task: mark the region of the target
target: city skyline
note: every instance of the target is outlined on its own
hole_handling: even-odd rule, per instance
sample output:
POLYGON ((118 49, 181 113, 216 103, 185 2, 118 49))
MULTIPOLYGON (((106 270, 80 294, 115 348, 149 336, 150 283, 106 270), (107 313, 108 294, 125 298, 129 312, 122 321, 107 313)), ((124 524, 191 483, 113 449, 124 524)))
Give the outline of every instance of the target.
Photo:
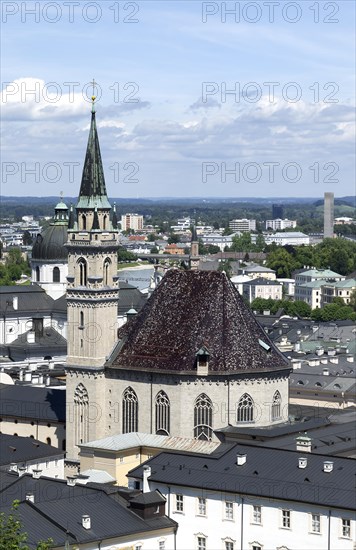
POLYGON ((326 3, 296 2, 285 11, 278 3, 214 2, 108 2, 83 4, 56 2, 37 8, 33 2, 2 2, 2 141, 2 194, 6 196, 39 196, 72 195, 80 182, 87 137, 93 76, 99 134, 108 195, 118 197, 322 197, 325 190, 342 196, 355 194, 354 141, 354 53, 354 4, 348 2, 326 3))

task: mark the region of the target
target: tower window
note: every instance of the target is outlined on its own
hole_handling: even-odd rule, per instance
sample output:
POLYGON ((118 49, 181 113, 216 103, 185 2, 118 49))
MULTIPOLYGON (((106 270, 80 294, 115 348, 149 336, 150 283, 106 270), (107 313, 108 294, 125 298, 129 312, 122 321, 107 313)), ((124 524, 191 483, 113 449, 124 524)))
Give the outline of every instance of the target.
POLYGON ((84 213, 81 218, 82 220, 82 229, 85 230, 86 230, 86 217, 84 213))
POLYGON ((38 265, 35 270, 35 274, 36 282, 40 282, 40 269, 38 265))
POLYGON ((53 269, 52 278, 54 283, 59 283, 60 281, 60 271, 58 267, 54 267, 53 269))
POLYGON ((77 443, 81 443, 89 441, 89 396, 87 391, 84 385, 81 382, 76 388, 74 394, 74 419, 75 441, 77 443))
POLYGON ((124 392, 123 397, 122 407, 123 421, 123 433, 138 432, 138 399, 136 394, 134 390, 129 386, 124 392))
POLYGON ((103 220, 103 230, 106 230, 107 228, 107 215, 104 215, 103 220))
POLYGON ((253 422, 254 418, 254 406, 252 398, 249 394, 245 393, 240 399, 238 403, 237 410, 237 422, 253 422))
POLYGON ((84 328, 84 312, 82 311, 80 311, 80 323, 79 328, 84 328))
POLYGON ((194 438, 197 439, 207 440, 211 440, 213 431, 212 426, 212 415, 213 409, 212 402, 206 394, 202 394, 198 396, 195 402, 194 413, 194 438))
POLYGON ((80 258, 78 262, 79 270, 79 285, 82 286, 86 286, 87 284, 87 261, 82 258, 80 258))
POLYGON ((281 396, 279 391, 277 390, 274 394, 273 398, 272 405, 271 417, 272 421, 280 418, 281 416, 281 396))
POLYGON ((109 285, 109 276, 111 260, 108 258, 106 258, 104 262, 103 271, 104 271, 103 276, 104 285, 107 286, 109 285))
POLYGON ((156 434, 165 435, 169 435, 170 429, 170 403, 169 399, 167 395, 164 391, 160 391, 156 397, 155 403, 156 423, 155 427, 156 429, 156 434))

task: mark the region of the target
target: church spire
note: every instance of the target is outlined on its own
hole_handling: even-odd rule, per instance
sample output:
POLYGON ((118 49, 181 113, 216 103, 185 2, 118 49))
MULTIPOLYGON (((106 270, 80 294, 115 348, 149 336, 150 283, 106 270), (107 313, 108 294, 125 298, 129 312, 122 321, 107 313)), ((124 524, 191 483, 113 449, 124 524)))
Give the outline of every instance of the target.
POLYGON ((86 153, 77 208, 87 208, 110 209, 111 207, 107 197, 105 181, 100 150, 96 121, 95 100, 96 98, 93 94, 92 100, 91 123, 86 153))

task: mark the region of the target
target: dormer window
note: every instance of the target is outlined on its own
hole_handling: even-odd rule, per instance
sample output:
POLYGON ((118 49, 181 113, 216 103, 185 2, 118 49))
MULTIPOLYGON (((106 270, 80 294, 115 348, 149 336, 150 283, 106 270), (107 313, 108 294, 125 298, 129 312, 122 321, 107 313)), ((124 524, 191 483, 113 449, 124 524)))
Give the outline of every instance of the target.
POLYGON ((200 348, 196 354, 197 360, 197 374, 203 376, 204 376, 208 375, 209 363, 210 354, 206 347, 204 346, 200 348))

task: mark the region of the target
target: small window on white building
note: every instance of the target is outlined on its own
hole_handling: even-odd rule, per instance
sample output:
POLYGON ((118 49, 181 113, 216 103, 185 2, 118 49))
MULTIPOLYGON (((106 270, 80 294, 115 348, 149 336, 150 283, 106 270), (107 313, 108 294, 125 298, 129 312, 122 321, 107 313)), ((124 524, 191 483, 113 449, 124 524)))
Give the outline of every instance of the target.
POLYGON ((262 522, 262 513, 261 506, 259 505, 254 505, 253 508, 253 513, 252 520, 254 524, 258 524, 259 526, 262 522))
POLYGON ((258 542, 252 542, 250 546, 251 550, 262 550, 262 545, 258 542))
POLYGON ((314 533, 320 533, 321 531, 321 523, 320 514, 312 514, 311 517, 311 531, 314 533))
POLYGON ((184 504, 183 495, 181 494, 177 494, 176 497, 176 511, 179 512, 184 512, 184 504))
POLYGON ((198 515, 205 516, 206 516, 206 499, 202 497, 198 497, 198 515))
POLYGON ((234 547, 234 542, 231 540, 225 540, 224 550, 235 550, 234 547))
POLYGON ((230 501, 225 501, 225 519, 232 520, 234 519, 234 503, 230 501))
POLYGON ((290 529, 291 527, 291 514, 290 510, 282 510, 282 526, 283 528, 290 529))
POLYGON ((165 540, 160 540, 159 543, 158 550, 165 550, 166 546, 165 544, 165 540))
POLYGON ((197 538, 197 550, 206 550, 206 537, 202 535, 198 535, 197 538))
POLYGON ((351 538, 351 523, 350 519, 348 519, 342 518, 342 537, 347 538, 351 538))

